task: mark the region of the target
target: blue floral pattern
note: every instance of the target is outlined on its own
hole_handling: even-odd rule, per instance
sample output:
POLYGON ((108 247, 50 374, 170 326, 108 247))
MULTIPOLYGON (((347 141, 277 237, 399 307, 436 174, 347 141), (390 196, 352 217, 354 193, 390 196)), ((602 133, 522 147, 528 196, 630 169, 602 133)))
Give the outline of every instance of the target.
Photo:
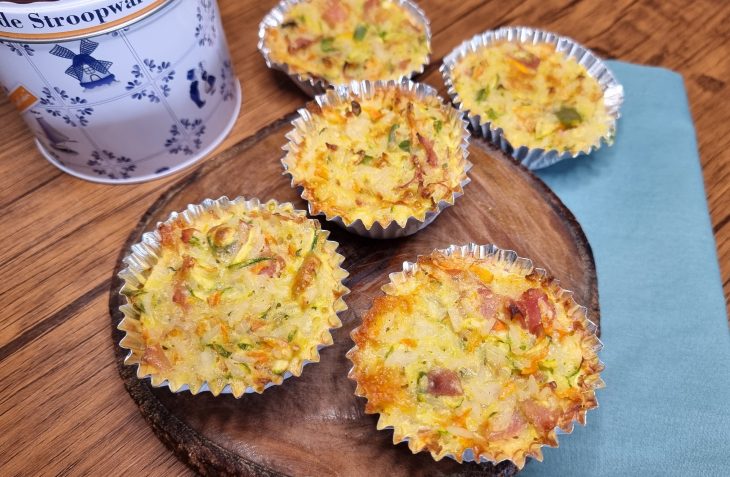
POLYGON ((83 126, 87 126, 89 123, 88 117, 94 113, 94 108, 85 105, 87 100, 78 96, 72 97, 64 90, 57 87, 53 87, 54 93, 47 86, 42 89, 42 96, 39 100, 41 105, 45 106, 45 111, 53 117, 60 117, 67 124, 73 127, 83 126))
POLYGON ((90 159, 86 164, 93 168, 92 171, 101 176, 105 176, 110 179, 126 179, 130 178, 130 173, 136 169, 136 165, 132 163, 130 158, 122 156, 117 156, 113 153, 106 150, 94 151, 92 154, 93 159, 90 159))
POLYGON ((178 124, 173 125, 170 130, 171 137, 165 141, 165 146, 170 153, 175 154, 182 153, 186 155, 191 155, 201 148, 202 142, 201 138, 205 133, 206 128, 201 119, 181 119, 178 124))
POLYGON ((234 98, 235 94, 236 81, 235 76, 233 73, 231 64, 230 60, 225 60, 222 67, 221 71, 220 80, 220 92, 224 101, 228 101, 234 98))
POLYGON ((197 12, 196 16, 198 21, 195 32, 195 36, 200 46, 212 46, 214 43, 217 37, 216 12, 212 0, 200 0, 197 8, 197 12))
POLYGON ((30 45, 26 44, 14 43, 0 40, 0 44, 2 44, 9 48, 12 52, 21 57, 24 53, 30 56, 34 56, 35 51, 30 45))
POLYGON ((135 64, 132 68, 131 72, 133 79, 127 83, 125 89, 133 92, 131 96, 133 99, 140 100, 147 98, 151 103, 158 103, 161 101, 160 94, 165 97, 169 97, 171 90, 170 84, 175 76, 175 71, 171 69, 171 63, 167 61, 156 62, 152 59, 145 59, 142 66, 135 64))

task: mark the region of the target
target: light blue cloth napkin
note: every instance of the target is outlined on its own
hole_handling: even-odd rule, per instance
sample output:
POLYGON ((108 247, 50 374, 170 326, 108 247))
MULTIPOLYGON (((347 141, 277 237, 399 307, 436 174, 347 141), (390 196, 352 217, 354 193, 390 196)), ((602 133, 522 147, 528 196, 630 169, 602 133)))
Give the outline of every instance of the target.
POLYGON ((715 246, 708 213, 693 124, 681 75, 667 70, 610 61, 610 67, 624 86, 626 96, 615 145, 584 159, 562 162, 538 173, 578 218, 591 243, 597 267, 601 313, 605 389, 598 391, 599 409, 588 412, 588 427, 577 426, 573 434, 559 436, 560 449, 544 448, 545 462, 529 462, 524 471, 524 476, 653 476, 690 475, 713 476, 730 475, 730 339, 715 246))

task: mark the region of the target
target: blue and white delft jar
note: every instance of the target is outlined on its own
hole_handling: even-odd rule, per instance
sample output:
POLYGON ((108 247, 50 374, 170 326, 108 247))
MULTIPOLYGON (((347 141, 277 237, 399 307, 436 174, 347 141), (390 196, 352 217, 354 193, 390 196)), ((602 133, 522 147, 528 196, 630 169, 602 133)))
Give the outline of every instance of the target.
POLYGON ((241 106, 241 88, 232 68, 229 52, 215 0, 65 0, 57 2, 12 3, 0 1, 0 83, 34 134, 41 153, 53 164, 72 175, 92 181, 108 183, 129 183, 155 179, 187 167, 211 152, 226 136, 235 122, 241 106))

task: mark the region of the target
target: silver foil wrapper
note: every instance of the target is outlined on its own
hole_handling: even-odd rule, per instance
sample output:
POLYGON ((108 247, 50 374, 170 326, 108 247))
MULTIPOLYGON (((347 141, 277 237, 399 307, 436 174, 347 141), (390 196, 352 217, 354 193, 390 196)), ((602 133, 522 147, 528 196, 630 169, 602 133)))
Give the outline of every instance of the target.
MULTIPOLYGON (((461 124, 463 130, 461 148, 463 160, 463 175, 460 183, 462 192, 454 193, 448 201, 440 201, 435 210, 427 211, 423 220, 413 216, 408 219, 404 227, 393 221, 386 224, 376 222, 368 229, 360 218, 348 223, 339 215, 331 216, 321 212, 317 215, 324 215, 327 220, 335 223, 350 232, 365 237, 377 239, 391 239, 411 235, 426 227, 446 208, 454 204, 457 198, 463 195, 463 190, 470 180, 467 174, 473 165, 468 159, 469 132, 467 123, 463 118, 461 112, 443 102, 435 89, 425 84, 416 83, 406 78, 399 81, 353 82, 345 86, 337 86, 313 99, 321 107, 348 102, 351 95, 366 98, 371 97, 377 89, 397 88, 414 93, 419 100, 437 100, 448 115, 451 122, 461 124)), ((289 160, 290 156, 295 156, 302 141, 311 131, 312 114, 306 108, 298 109, 299 116, 292 121, 293 130, 285 135, 289 142, 282 148, 288 153, 282 160, 284 172, 292 177, 291 185, 298 190, 301 196, 308 204, 309 213, 315 215, 306 190, 299 184, 294 165, 289 160)))
MULTIPOLYGON (((530 259, 519 257, 515 251, 502 249, 492 244, 480 245, 473 243, 463 245, 451 245, 447 248, 434 250, 447 256, 472 257, 487 261, 503 270, 525 276, 535 272, 542 280, 550 276, 545 269, 535 267, 530 259)), ((567 300, 566 310, 569 316, 583 322, 584 328, 592 335, 593 349, 597 356, 604 346, 596 334, 598 327, 587 317, 587 309, 576 302, 573 297, 573 292, 559 287, 559 280, 553 279, 549 285, 555 293, 557 302, 567 300)), ((381 288, 386 294, 392 287, 403 283, 418 272, 418 264, 413 262, 405 261, 402 266, 402 271, 389 274, 390 281, 381 288)), ((381 413, 376 426, 378 430, 394 430, 393 426, 385 420, 381 413)), ((473 450, 469 448, 462 453, 461 460, 465 462, 472 462, 476 460, 473 450)), ((497 456, 494 460, 486 459, 482 456, 479 462, 497 464, 506 460, 513 460, 508 456, 497 456)), ((606 387, 604 382, 598 375, 590 385, 593 390, 600 389, 606 387)), ((531 450, 530 455, 538 460, 542 460, 542 444, 531 450)), ((568 429, 555 428, 556 434, 569 434, 573 431, 575 419, 568 429)), ((346 357, 352 362, 352 356, 359 350, 356 344, 346 353, 346 357)), ((577 421, 585 426, 587 410, 583 410, 578 417, 577 421)), ((348 377, 357 383, 355 376, 356 365, 353 361, 353 367, 349 370, 348 377)), ((404 442, 409 442, 408 436, 398 439, 394 433, 393 440, 394 445, 404 442)), ((355 396, 367 398, 358 385, 355 392, 355 396)), ((352 340, 359 329, 359 325, 350 332, 352 340)), ((455 455, 446 453, 442 456, 457 460, 455 455)), ((599 358, 598 362, 603 370, 603 364, 599 358)))
MULTIPOLYGON (((287 64, 278 62, 271 58, 271 52, 267 46, 265 40, 268 28, 278 28, 283 22, 286 14, 293 5, 308 0, 281 0, 263 19, 259 25, 258 38, 258 48, 269 68, 280 70, 285 73, 308 95, 313 97, 324 93, 332 84, 321 78, 304 73, 298 73, 291 70, 287 64)), ((426 39, 430 51, 431 37, 430 24, 423 10, 415 3, 409 0, 395 0, 395 3, 407 9, 424 27, 426 39)), ((413 71, 409 75, 396 79, 411 78, 422 73, 431 60, 429 54, 418 69, 413 71)))
POLYGON ((463 110, 467 117, 473 130, 530 169, 539 169, 547 167, 562 160, 576 158, 582 155, 587 155, 600 148, 604 143, 609 145, 613 143, 620 114, 620 108, 624 98, 624 90, 606 64, 590 50, 569 38, 545 31, 524 27, 512 26, 485 32, 463 42, 446 56, 440 69, 449 94, 457 107, 462 109, 462 102, 454 87, 452 74, 454 66, 467 55, 496 42, 505 41, 524 43, 546 43, 554 45, 556 51, 563 53, 567 58, 573 58, 587 70, 588 74, 597 80, 603 92, 604 104, 612 121, 606 135, 597 139, 592 145, 581 151, 574 153, 568 151, 550 150, 512 144, 505 138, 502 129, 477 115, 471 114, 469 110, 463 110))
MULTIPOLYGON (((119 307, 124 316, 117 328, 126 333, 118 345, 130 352, 125 358, 125 365, 137 365, 137 378, 148 379, 153 387, 169 387, 172 392, 192 391, 187 383, 174 390, 168 380, 160 377, 142 373, 140 365, 143 353, 142 342, 137 325, 141 314, 130 304, 126 293, 135 291, 144 285, 150 272, 159 259, 162 247, 158 224, 153 231, 144 233, 140 242, 131 247, 131 251, 122 261, 128 266, 117 274, 124 281, 119 293, 125 297, 125 304, 119 307)), ((192 223, 205 212, 210 210, 223 211, 234 205, 242 205, 247 210, 253 210, 272 205, 278 210, 285 210, 304 216, 305 212, 294 208, 291 203, 279 203, 273 200, 263 203, 255 198, 248 200, 242 197, 231 200, 224 196, 216 200, 206 199, 200 204, 190 204, 184 212, 172 212, 167 220, 161 223, 170 224, 181 218, 188 223, 192 223)), ((342 277, 340 283, 346 295, 350 292, 341 282, 349 274, 340 267, 345 257, 334 252, 338 262, 338 269, 342 277)), ((348 308, 341 296, 334 304, 334 309, 338 314, 348 308)), ((235 394, 230 385, 226 385, 221 391, 222 394, 235 394)), ((203 384, 197 392, 212 392, 207 383, 203 384)), ((284 381, 293 375, 289 370, 282 375, 284 381)), ((243 394, 256 392, 253 387, 247 387, 243 394)), ((305 366, 313 361, 304 360, 299 371, 305 366)), ((278 384, 271 382, 265 385, 265 389, 278 384)), ((323 343, 317 346, 317 350, 329 345, 323 343)), ((330 233, 325 230, 321 230, 325 237, 330 233)), ((338 243, 327 240, 336 248, 338 243)))

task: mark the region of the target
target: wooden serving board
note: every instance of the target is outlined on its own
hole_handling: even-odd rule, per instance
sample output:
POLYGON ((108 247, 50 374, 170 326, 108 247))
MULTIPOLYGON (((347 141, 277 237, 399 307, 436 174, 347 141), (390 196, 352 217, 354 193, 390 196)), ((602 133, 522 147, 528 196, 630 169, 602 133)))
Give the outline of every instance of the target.
POLYGON ((343 266, 351 273, 345 284, 353 291, 345 298, 350 309, 341 315, 344 326, 333 333, 335 344, 321 351, 321 362, 306 367, 301 378, 293 378, 260 394, 249 394, 238 400, 229 395, 214 397, 208 392, 193 397, 189 392, 174 394, 167 388, 156 389, 136 378, 135 367, 122 365, 126 351, 117 346, 123 334, 115 328, 121 319, 118 272, 129 247, 170 213, 207 198, 246 196, 293 202, 297 208, 306 209, 306 205, 290 187, 288 177, 282 176, 281 151, 291 116, 277 122, 194 170, 164 193, 144 215, 121 251, 111 288, 110 307, 112 332, 119 371, 125 386, 156 434, 185 462, 200 473, 212 475, 338 475, 347 476, 466 475, 506 476, 516 474, 516 468, 506 461, 498 465, 459 464, 448 458, 436 463, 426 452, 413 456, 405 444, 392 445, 392 431, 376 431, 377 416, 364 414, 364 399, 354 397, 355 384, 346 377, 351 364, 344 355, 353 344, 349 336, 390 274, 401 270, 402 262, 451 244, 492 243, 529 258, 561 280, 563 286, 574 291, 577 300, 588 307, 590 318, 598 324, 599 316, 596 274, 591 249, 575 217, 538 178, 503 154, 474 139, 470 159, 474 164, 470 183, 456 205, 445 210, 430 226, 411 237, 384 241, 372 240, 351 235, 332 224, 324 223, 346 258, 343 266))

